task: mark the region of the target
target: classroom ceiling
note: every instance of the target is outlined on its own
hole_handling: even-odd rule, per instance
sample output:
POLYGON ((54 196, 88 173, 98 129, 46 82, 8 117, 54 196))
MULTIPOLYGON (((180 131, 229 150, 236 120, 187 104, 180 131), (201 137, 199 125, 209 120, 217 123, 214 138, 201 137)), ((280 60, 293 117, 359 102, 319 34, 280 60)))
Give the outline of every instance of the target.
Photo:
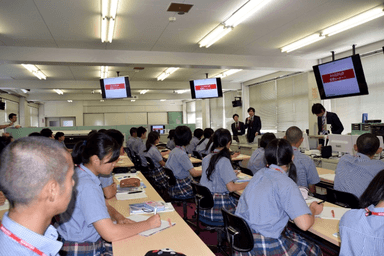
POLYGON ((100 65, 109 65, 109 77, 115 77, 118 70, 122 76, 129 76, 134 96, 138 95, 140 90, 149 89, 147 95, 142 95, 139 99, 159 99, 164 97, 182 100, 190 97, 189 93, 175 94, 174 90, 189 89, 189 80, 206 78, 206 72, 211 77, 231 68, 240 68, 244 70, 223 79, 223 89, 228 90, 238 90, 242 82, 280 71, 306 71, 316 64, 318 59, 329 56, 332 50, 338 53, 350 49, 353 43, 358 47, 369 44, 384 41, 384 16, 290 53, 281 53, 280 48, 357 14, 381 5, 382 1, 368 0, 272 0, 259 11, 239 25, 230 33, 208 48, 199 48, 197 43, 209 32, 226 19, 248 0, 201 0, 179 1, 155 0, 119 0, 114 35, 112 43, 102 43, 100 39, 101 15, 101 0, 51 0, 1 0, 0 5, 0 89, 26 96, 27 100, 41 102, 52 100, 93 100, 101 98, 100 94, 91 92, 99 89, 100 65), (183 15, 167 11, 171 2, 193 4, 191 10, 183 15), (34 64, 48 77, 45 81, 38 79, 20 65, 21 63, 34 64), (177 65, 180 69, 160 83, 156 79, 164 69, 177 65), (52 89, 62 89, 65 95, 59 96, 52 89), (30 89, 28 94, 21 93, 20 89, 30 89), (145 68, 137 72, 133 67, 145 68), (174 22, 169 21, 170 16, 176 18, 174 22))

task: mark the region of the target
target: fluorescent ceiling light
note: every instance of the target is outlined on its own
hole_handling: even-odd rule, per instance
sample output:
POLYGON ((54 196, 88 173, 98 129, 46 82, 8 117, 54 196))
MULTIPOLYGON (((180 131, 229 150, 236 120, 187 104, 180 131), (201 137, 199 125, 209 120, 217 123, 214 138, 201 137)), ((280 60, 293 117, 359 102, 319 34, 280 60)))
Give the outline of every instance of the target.
POLYGON ((209 47, 213 44, 219 40, 227 34, 232 31, 233 28, 231 27, 225 27, 225 26, 221 24, 205 36, 199 43, 199 47, 204 47, 208 48, 209 47))
POLYGON ((160 101, 166 101, 166 99, 160 99, 160 101))
POLYGON ((100 78, 103 79, 108 77, 108 66, 101 66, 100 69, 100 78))
POLYGON ((115 24, 117 9, 118 4, 118 0, 102 0, 102 4, 101 23, 101 41, 103 42, 107 42, 111 43, 113 37, 115 24))
POLYGON ((148 92, 150 90, 142 90, 141 89, 140 94, 144 94, 148 92))
POLYGON ((227 70, 216 76, 217 77, 223 78, 229 76, 238 72, 242 71, 242 69, 229 69, 231 70, 227 70))
POLYGON ((132 98, 131 102, 135 102, 134 98, 133 100, 132 98))
POLYGON ((324 39, 325 37, 326 36, 322 36, 318 33, 312 35, 295 42, 282 48, 281 47, 281 52, 290 52, 300 48, 318 41, 324 39))
POLYGON ((41 70, 37 68, 37 66, 30 64, 21 64, 22 66, 32 73, 41 80, 46 80, 46 76, 45 75, 41 70))
POLYGON ((180 68, 178 67, 171 67, 169 68, 168 68, 161 73, 157 78, 158 81, 162 80, 160 81, 162 81, 177 70, 180 68))
POLYGON ((54 89, 54 90, 57 94, 62 95, 64 94, 62 90, 58 89, 54 89))
POLYGON ((174 93, 177 94, 181 94, 191 91, 188 89, 184 90, 174 90, 174 93))
POLYGON ((67 102, 72 103, 74 101, 70 100, 67 100, 67 102))
POLYGON ((230 26, 234 27, 236 26, 266 5, 269 1, 270 0, 250 0, 235 12, 224 22, 225 26, 230 26))
POLYGON ((356 16, 339 23, 328 28, 323 30, 323 31, 322 35, 331 36, 354 27, 372 20, 375 19, 384 15, 384 11, 382 7, 379 7, 360 14, 356 16))

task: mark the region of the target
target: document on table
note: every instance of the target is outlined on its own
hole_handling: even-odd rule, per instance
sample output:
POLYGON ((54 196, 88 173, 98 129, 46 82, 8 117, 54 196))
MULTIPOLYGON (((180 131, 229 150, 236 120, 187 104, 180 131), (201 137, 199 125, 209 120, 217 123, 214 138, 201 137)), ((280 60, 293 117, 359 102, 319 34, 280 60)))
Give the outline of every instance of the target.
POLYGON ((319 175, 319 177, 325 180, 329 180, 334 181, 335 177, 335 174, 323 174, 319 175))
POLYGON ((351 208, 333 207, 328 207, 324 206, 323 209, 322 213, 318 215, 315 216, 324 219, 340 220, 343 215, 348 211, 352 209, 351 208))
POLYGON ((134 192, 117 193, 116 196, 117 200, 128 200, 133 199, 146 198, 147 196, 145 192, 143 191, 132 191, 134 192))
MULTIPOLYGON (((139 235, 145 236, 149 236, 159 232, 170 227, 175 225, 177 223, 171 223, 171 226, 169 222, 167 222, 169 221, 161 220, 161 226, 157 228, 152 229, 139 233, 139 235)), ((132 215, 128 217, 128 218, 136 222, 144 221, 148 219, 151 216, 141 215, 132 215)))

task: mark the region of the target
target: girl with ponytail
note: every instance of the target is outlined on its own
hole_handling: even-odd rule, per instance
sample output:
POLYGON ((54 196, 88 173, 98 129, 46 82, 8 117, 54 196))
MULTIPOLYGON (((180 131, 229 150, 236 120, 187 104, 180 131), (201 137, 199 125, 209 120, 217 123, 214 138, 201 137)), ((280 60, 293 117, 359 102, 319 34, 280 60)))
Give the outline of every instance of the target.
POLYGON ((248 182, 237 184, 233 182, 236 180, 236 175, 232 167, 231 160, 231 155, 229 149, 232 141, 230 132, 226 129, 220 129, 216 130, 212 138, 214 151, 206 156, 203 160, 202 165, 203 172, 200 182, 201 185, 207 187, 212 193, 214 201, 214 207, 209 210, 200 210, 200 216, 214 222, 223 222, 223 218, 221 212, 221 208, 224 207, 231 212, 235 211, 237 203, 235 199, 228 194, 231 192, 242 190, 245 188, 248 182))
POLYGON ((265 150, 265 156, 267 167, 263 168, 256 172, 241 196, 235 214, 243 218, 248 224, 253 234, 255 246, 252 251, 245 253, 235 253, 238 255, 322 255, 321 251, 319 246, 305 239, 290 229, 286 229, 289 218, 293 220, 297 227, 305 231, 309 229, 313 224, 315 220, 315 215, 322 213, 323 205, 314 202, 308 207, 296 183, 296 169, 293 163, 294 156, 292 147, 288 141, 284 139, 275 139, 269 142, 265 150), (268 248, 267 252, 264 248, 268 248))

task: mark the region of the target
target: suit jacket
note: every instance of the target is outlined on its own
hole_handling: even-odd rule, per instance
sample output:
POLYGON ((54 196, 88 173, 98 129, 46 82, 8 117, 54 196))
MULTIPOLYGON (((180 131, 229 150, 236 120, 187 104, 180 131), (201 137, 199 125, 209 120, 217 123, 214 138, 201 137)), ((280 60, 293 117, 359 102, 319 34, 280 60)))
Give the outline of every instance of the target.
POLYGON ((238 129, 236 129, 235 124, 237 123, 232 123, 231 127, 233 134, 233 136, 236 136, 245 134, 245 127, 244 123, 239 121, 240 131, 242 132, 238 133, 238 129))
MULTIPOLYGON (((327 120, 327 124, 331 125, 331 130, 332 134, 341 134, 344 129, 344 128, 336 113, 331 112, 327 112, 327 117, 326 115, 327 120)), ((318 134, 321 134, 322 128, 322 117, 318 117, 318 134)))
POLYGON ((254 115, 253 122, 248 122, 248 119, 245 120, 245 128, 247 128, 247 138, 249 143, 253 142, 255 137, 255 133, 258 132, 260 135, 261 124, 261 120, 259 116, 254 115))

